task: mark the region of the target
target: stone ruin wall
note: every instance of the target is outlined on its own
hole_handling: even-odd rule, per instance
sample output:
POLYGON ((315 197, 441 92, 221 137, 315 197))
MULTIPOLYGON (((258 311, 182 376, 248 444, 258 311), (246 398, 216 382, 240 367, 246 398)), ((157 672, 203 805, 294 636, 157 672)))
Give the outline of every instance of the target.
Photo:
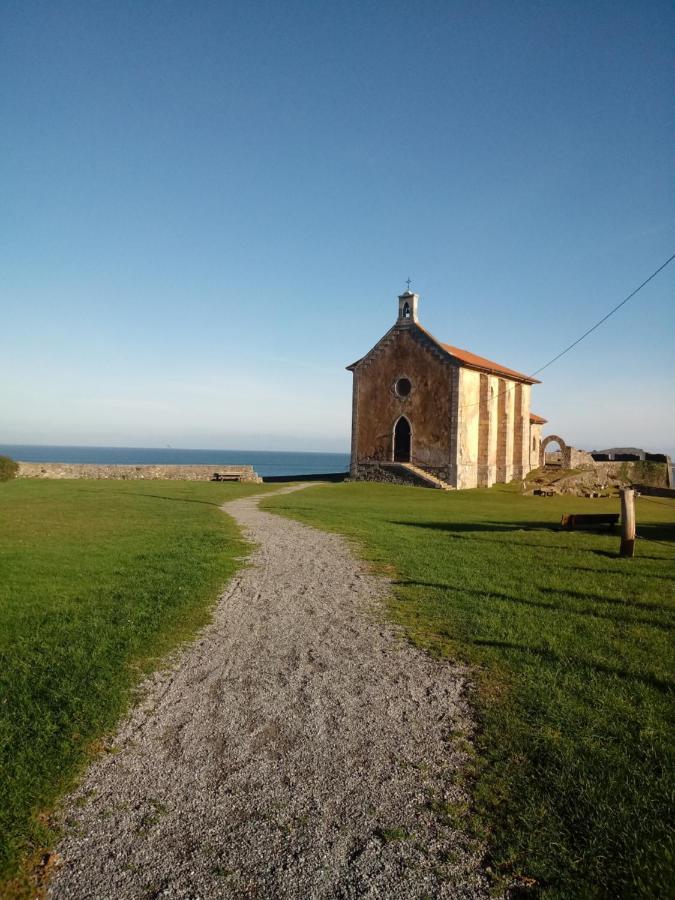
MULTIPOLYGON (((664 463, 647 463, 636 461, 601 462, 593 461, 571 472, 560 466, 560 475, 552 480, 546 477, 544 470, 535 471, 527 483, 527 493, 533 493, 540 485, 544 485, 549 489, 553 489, 555 493, 584 496, 591 492, 617 491, 621 488, 637 484, 668 488, 670 480, 670 467, 664 463)), ((555 470, 549 470, 549 475, 555 470)))
POLYGON ((240 482, 259 483, 263 480, 254 471, 252 466, 202 465, 148 465, 33 463, 19 461, 18 478, 67 479, 155 480, 209 481, 215 472, 237 476, 240 482))
POLYGON ((568 448, 568 456, 569 468, 580 468, 589 465, 597 465, 590 452, 570 447, 568 448))

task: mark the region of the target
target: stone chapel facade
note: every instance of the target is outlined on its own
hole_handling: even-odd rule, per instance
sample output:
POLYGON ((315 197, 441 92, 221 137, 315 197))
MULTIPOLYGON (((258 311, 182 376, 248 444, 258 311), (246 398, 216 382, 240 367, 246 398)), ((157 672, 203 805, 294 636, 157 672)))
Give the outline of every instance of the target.
POLYGON ((398 317, 396 323, 365 356, 347 368, 353 373, 351 477, 357 479, 390 479, 397 472, 423 480, 425 474, 439 481, 433 486, 463 489, 508 482, 522 477, 538 465, 541 426, 547 421, 530 413, 530 395, 535 379, 464 350, 441 343, 418 323, 419 296, 408 291, 398 297, 398 317))

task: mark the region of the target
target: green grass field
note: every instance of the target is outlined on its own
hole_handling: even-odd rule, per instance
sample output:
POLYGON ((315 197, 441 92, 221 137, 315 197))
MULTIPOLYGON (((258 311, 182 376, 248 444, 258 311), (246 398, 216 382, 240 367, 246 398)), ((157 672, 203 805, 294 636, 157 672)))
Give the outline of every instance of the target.
POLYGON ((363 555, 396 579, 389 611, 416 644, 449 658, 466 660, 475 667, 474 699, 479 719, 473 777, 474 808, 442 812, 462 818, 466 827, 487 839, 492 870, 546 897, 672 897, 673 872, 673 741, 672 716, 675 543, 675 502, 637 500, 638 542, 634 560, 618 559, 619 535, 558 531, 561 512, 618 511, 618 500, 522 497, 514 486, 450 493, 384 485, 350 484, 319 487, 264 501, 265 507, 356 539, 363 555))
POLYGON ((0 484, 0 880, 15 876, 22 860, 52 839, 42 814, 69 785, 91 754, 95 740, 113 728, 130 699, 131 689, 161 656, 208 621, 210 608, 247 551, 232 520, 217 508, 227 499, 263 491, 267 486, 206 483, 93 481, 14 481, 0 484))

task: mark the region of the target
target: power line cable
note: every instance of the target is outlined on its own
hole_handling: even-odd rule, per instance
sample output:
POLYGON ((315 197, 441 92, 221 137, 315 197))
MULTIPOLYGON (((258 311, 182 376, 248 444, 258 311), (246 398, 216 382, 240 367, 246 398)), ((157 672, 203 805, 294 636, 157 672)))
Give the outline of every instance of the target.
POLYGON ((630 300, 675 259, 675 252, 644 281, 625 298, 576 340, 550 360, 534 372, 531 377, 541 372, 562 357, 581 342, 607 320, 630 300))
MULTIPOLYGON (((613 315, 640 291, 675 259, 675 252, 646 279, 625 298, 583 334, 571 344, 543 365, 529 376, 532 378, 547 368, 570 351, 613 315)), ((496 397, 505 396, 510 392, 516 389, 514 385, 497 394, 496 397)), ((461 406, 460 411, 479 405, 481 401, 479 401, 461 406)))

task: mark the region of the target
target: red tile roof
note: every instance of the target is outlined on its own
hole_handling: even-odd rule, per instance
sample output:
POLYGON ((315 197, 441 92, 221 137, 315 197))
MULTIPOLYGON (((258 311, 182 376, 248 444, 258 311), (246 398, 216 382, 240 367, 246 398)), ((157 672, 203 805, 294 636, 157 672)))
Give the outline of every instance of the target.
MULTIPOLYGON (((439 341, 418 323, 411 327, 417 328, 439 348, 444 351, 460 363, 471 368, 530 384, 540 384, 539 380, 472 353, 466 350, 445 344, 439 341)), ((363 360, 358 360, 346 368, 351 371, 363 360)))
POLYGON ((472 353, 466 350, 445 344, 439 341, 418 323, 416 323, 417 327, 438 346, 460 362, 469 367, 493 374, 502 375, 509 378, 531 384, 540 383, 537 379, 511 369, 500 364, 472 353))
POLYGON ((534 424, 542 424, 540 425, 547 424, 548 420, 540 416, 530 412, 530 422, 534 424))
POLYGON ((529 376, 506 367, 500 364, 474 354, 469 351, 449 345, 441 343, 437 341, 444 350, 467 366, 529 383, 541 383, 529 376))

